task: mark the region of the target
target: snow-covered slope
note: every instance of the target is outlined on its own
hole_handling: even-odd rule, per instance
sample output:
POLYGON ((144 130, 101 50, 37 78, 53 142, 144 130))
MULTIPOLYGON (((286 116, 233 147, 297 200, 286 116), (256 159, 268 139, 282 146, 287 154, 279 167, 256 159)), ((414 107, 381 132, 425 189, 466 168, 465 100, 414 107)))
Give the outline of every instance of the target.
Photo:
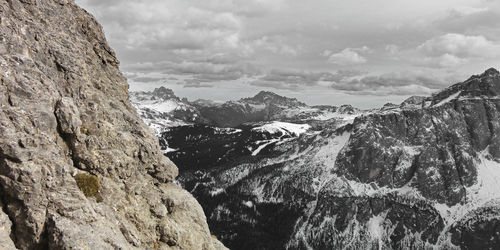
POLYGON ((283 135, 300 136, 298 135, 305 133, 309 128, 310 130, 311 126, 307 124, 296 124, 284 122, 271 122, 264 124, 264 125, 253 128, 252 130, 259 131, 264 131, 268 132, 272 134, 279 134, 283 135))
POLYGON ((131 103, 136 107, 139 114, 147 124, 155 130, 158 136, 159 135, 168 128, 172 127, 205 122, 199 113, 199 111, 186 100, 182 100, 175 95, 172 90, 162 87, 160 87, 151 92, 131 92, 130 97, 131 103))
MULTIPOLYGON (((237 130, 217 133, 213 127, 188 126, 173 128, 164 134, 163 140, 179 151, 166 153, 180 168, 179 182, 199 199, 206 213, 213 233, 228 246, 235 249, 494 249, 500 245, 500 197, 497 188, 500 181, 500 80, 498 71, 490 70, 428 97, 411 97, 399 105, 391 104, 367 112, 345 107, 294 105, 284 108, 277 108, 273 114, 275 121, 244 124, 237 130)), ((248 110, 261 106, 254 100, 250 103, 239 102, 230 104, 248 110)), ((263 94, 260 99, 271 100, 263 94)))

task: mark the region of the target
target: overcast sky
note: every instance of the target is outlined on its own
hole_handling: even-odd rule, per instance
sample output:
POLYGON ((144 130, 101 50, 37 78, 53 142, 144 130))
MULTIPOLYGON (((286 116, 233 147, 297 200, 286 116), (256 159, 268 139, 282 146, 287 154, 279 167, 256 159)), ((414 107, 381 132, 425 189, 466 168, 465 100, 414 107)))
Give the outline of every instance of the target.
POLYGON ((94 15, 103 26, 107 37, 121 62, 121 69, 128 78, 131 90, 149 90, 159 86, 171 87, 180 97, 225 100, 251 96, 260 90, 268 90, 298 99, 309 104, 340 104, 347 103, 364 108, 380 106, 387 102, 399 102, 412 95, 426 95, 492 67, 500 67, 500 0, 298 0, 76 0, 76 2, 94 15))

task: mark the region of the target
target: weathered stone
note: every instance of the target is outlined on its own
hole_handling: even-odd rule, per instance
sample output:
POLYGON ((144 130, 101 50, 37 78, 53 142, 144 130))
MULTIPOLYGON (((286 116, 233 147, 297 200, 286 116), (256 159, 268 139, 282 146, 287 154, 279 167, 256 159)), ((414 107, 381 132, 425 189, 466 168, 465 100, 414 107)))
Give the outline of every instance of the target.
POLYGON ((13 242, 18 249, 128 249, 169 248, 169 241, 158 241, 164 236, 159 228, 166 226, 177 232, 176 247, 183 249, 215 249, 224 247, 211 237, 203 211, 194 197, 170 182, 177 176, 177 167, 162 155, 153 131, 142 122, 129 102, 128 84, 118 68, 118 62, 112 49, 108 46, 101 27, 88 13, 69 0, 12 0, 0 2, 0 36, 2 40, 0 51, 0 199, 3 203, 0 213, 0 248, 13 249, 13 242), (87 199, 78 187, 73 176, 83 170, 99 179, 99 197, 87 199), (174 202, 175 212, 166 200, 167 196, 174 202))
MULTIPOLYGON (((3 211, 4 210, 0 210, 0 249, 15 249, 15 247, 14 243, 10 237, 12 223, 8 217, 3 211)), ((0 208, 4 206, 3 205, 0 200, 0 208)))
POLYGON ((75 105, 72 99, 68 97, 64 97, 56 103, 56 107, 55 111, 56 117, 59 123, 60 128, 63 133, 70 134, 75 134, 79 131, 79 127, 82 125, 82 121, 80 119, 80 114, 78 109, 75 105))

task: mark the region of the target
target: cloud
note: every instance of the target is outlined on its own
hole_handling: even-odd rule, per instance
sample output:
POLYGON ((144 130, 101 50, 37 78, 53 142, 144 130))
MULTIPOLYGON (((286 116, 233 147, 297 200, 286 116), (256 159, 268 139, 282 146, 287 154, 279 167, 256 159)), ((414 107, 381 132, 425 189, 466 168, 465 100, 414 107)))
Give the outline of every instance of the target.
POLYGON ((214 63, 213 60, 204 60, 197 62, 193 62, 185 61, 179 62, 165 61, 153 63, 139 63, 127 66, 127 71, 143 72, 147 73, 158 72, 171 75, 183 75, 202 82, 237 80, 243 77, 256 75, 260 71, 254 66, 249 64, 239 63, 234 64, 230 63, 226 64, 223 60, 216 59, 214 63))
POLYGON ((422 59, 417 60, 417 64, 419 64, 423 66, 430 67, 447 68, 456 67, 467 63, 469 60, 465 58, 461 58, 457 56, 448 53, 442 54, 444 55, 433 57, 425 57, 422 59))
POLYGON ((392 44, 390 44, 385 46, 385 50, 389 52, 389 54, 394 55, 395 55, 399 54, 400 50, 399 46, 392 44))
POLYGON ((183 82, 184 83, 178 83, 180 84, 185 88, 210 88, 215 87, 211 84, 205 83, 198 80, 192 79, 188 79, 183 82))
POLYGON ((340 70, 334 73, 328 72, 318 72, 295 70, 274 69, 255 80, 249 82, 251 85, 279 89, 298 90, 307 87, 325 85, 329 85, 333 82, 338 82, 343 81, 352 77, 361 75, 363 72, 352 70, 340 70))
POLYGON ((470 36, 454 33, 450 33, 427 40, 417 48, 421 52, 432 57, 441 56, 446 54, 464 58, 471 57, 482 57, 484 58, 497 56, 500 52, 500 45, 493 42, 487 39, 483 36, 470 36))
MULTIPOLYGON (((484 67, 498 66, 500 34, 500 1, 470 0, 409 1, 385 0, 384 4, 392 8, 381 8, 378 1, 343 1, 317 0, 312 4, 306 1, 274 0, 127 0, 74 0, 93 14, 103 25, 106 34, 131 82, 130 86, 135 89, 154 85, 157 80, 165 84, 173 84, 191 98, 220 98, 220 93, 229 91, 228 86, 238 85, 244 90, 253 90, 257 86, 281 89, 344 92, 363 94, 395 93, 400 94, 415 92, 425 93, 436 88, 431 82, 420 79, 416 75, 425 76, 439 83, 443 82, 444 76, 476 73, 484 67), (414 72, 412 76, 399 75, 393 71, 414 72), (434 74, 423 74, 418 70, 428 70, 434 74), (179 80, 168 80, 173 77, 179 80)), ((306 100, 316 98, 311 96, 303 96, 306 100)))
POLYGON ((466 35, 455 33, 448 33, 427 40, 415 48, 413 55, 412 53, 408 53, 409 61, 413 61, 415 65, 436 68, 451 68, 473 63, 476 62, 484 62, 495 59, 496 57, 500 56, 500 43, 489 40, 483 36, 466 35))
POLYGON ((154 82, 165 81, 166 79, 162 77, 156 77, 142 76, 138 76, 136 77, 127 77, 130 79, 136 82, 147 83, 154 82))
POLYGON ((300 89, 300 84, 296 83, 275 82, 271 81, 261 80, 255 80, 250 82, 250 85, 267 88, 270 88, 282 90, 291 90, 295 91, 300 89))
POLYGON ((349 65, 363 64, 368 61, 364 56, 360 55, 360 53, 369 51, 368 47, 361 47, 363 48, 355 49, 351 48, 347 48, 337 53, 333 53, 329 50, 325 50, 322 54, 324 56, 328 56, 328 62, 339 65, 344 65, 342 66, 349 65))
POLYGON ((321 79, 323 75, 329 73, 321 73, 301 71, 291 70, 282 70, 284 69, 278 70, 274 69, 264 76, 258 79, 262 81, 273 82, 280 82, 290 84, 299 84, 310 85, 315 83, 321 79))
POLYGON ((286 40, 281 36, 274 36, 270 37, 268 36, 264 36, 260 38, 252 41, 247 45, 252 51, 257 49, 261 49, 269 51, 276 54, 287 56, 296 56, 300 53, 301 47, 294 47, 290 45, 286 44, 286 40))
POLYGON ((437 77, 429 76, 428 72, 393 72, 384 74, 372 76, 366 76, 361 78, 336 82, 330 86, 334 89, 344 91, 352 94, 373 95, 418 95, 416 94, 427 95, 437 90, 442 88, 448 84, 437 77))
POLYGON ((453 8, 445 17, 438 19, 435 23, 436 27, 446 32, 461 33, 475 35, 482 35, 491 39, 493 38, 500 39, 500 22, 498 22, 498 18, 500 15, 500 1, 490 1, 486 6, 476 7, 466 7, 468 6, 453 8))

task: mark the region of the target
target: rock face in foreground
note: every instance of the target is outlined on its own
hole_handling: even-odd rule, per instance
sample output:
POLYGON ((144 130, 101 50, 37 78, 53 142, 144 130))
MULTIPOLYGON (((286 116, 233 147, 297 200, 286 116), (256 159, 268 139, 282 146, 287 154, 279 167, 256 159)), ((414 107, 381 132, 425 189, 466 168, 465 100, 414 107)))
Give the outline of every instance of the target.
POLYGON ((10 0, 0 2, 0 238, 0 249, 38 249, 42 248, 57 249, 169 249, 215 249, 224 247, 211 237, 203 211, 198 203, 190 194, 171 182, 177 175, 177 167, 162 154, 152 130, 142 122, 129 102, 128 84, 120 72, 113 50, 108 46, 100 26, 88 13, 69 0, 10 0))

